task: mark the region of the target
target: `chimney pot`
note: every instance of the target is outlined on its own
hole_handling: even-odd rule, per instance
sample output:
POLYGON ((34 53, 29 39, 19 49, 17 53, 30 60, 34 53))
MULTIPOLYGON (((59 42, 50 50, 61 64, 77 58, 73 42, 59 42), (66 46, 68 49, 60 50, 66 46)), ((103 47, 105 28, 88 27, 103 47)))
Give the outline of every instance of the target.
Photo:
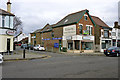
POLYGON ((118 22, 114 22, 114 28, 118 28, 118 22))

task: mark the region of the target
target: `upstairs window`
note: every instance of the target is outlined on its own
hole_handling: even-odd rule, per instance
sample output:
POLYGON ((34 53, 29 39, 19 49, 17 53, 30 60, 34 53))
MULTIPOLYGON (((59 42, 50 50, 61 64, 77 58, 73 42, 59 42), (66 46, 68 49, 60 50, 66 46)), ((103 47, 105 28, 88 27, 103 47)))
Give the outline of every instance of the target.
POLYGON ((84 18, 87 22, 88 18, 88 15, 85 14, 84 17, 84 18))
POLYGON ((52 31, 51 36, 54 37, 54 32, 53 33, 52 31))
POLYGON ((2 16, 2 27, 5 27, 5 16, 2 16))
POLYGON ((80 23, 79 26, 79 30, 80 34, 84 33, 82 31, 83 27, 80 23))
POLYGON ((107 38, 109 37, 109 30, 104 30, 104 37, 107 38))
POLYGON ((89 35, 93 35, 92 34, 93 29, 92 26, 86 26, 86 30, 87 30, 89 35))

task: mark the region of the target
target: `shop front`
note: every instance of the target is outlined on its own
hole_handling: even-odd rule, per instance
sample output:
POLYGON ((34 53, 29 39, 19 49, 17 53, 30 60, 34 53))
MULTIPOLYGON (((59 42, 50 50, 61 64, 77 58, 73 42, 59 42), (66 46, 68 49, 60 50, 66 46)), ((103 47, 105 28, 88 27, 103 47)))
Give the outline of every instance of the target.
MULTIPOLYGON (((85 52, 83 53, 87 52, 85 53, 94 52, 94 36, 85 36, 87 39, 84 39, 84 36, 79 35, 75 35, 77 36, 71 36, 71 38, 68 39, 68 36, 63 36, 63 44, 64 46, 62 47, 67 47, 67 51, 69 52, 78 53, 85 52), (88 39, 88 38, 89 38, 90 39, 88 39)), ((70 37, 70 36, 69 36, 69 37, 70 37)))
POLYGON ((15 34, 14 30, 5 29, 1 29, 0 31, 3 33, 0 33, 0 46, 1 44, 0 49, 0 53, 6 52, 11 53, 9 52, 13 52, 13 46, 14 48, 13 43, 14 45, 13 40, 14 35, 13 37, 14 33, 15 34))
POLYGON ((104 52, 104 50, 112 46, 112 40, 110 39, 104 39, 102 41, 101 39, 101 44, 100 44, 101 46, 101 50, 99 51, 104 52))

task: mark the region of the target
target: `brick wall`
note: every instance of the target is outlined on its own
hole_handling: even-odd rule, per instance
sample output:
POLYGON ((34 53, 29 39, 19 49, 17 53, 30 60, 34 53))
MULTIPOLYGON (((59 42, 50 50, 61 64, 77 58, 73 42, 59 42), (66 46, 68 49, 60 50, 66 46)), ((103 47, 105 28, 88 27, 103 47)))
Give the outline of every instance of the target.
MULTIPOLYGON (((93 27, 92 33, 94 36, 94 26, 90 18, 88 16, 87 21, 84 19, 84 15, 79 22, 76 26, 78 26, 76 28, 77 30, 76 31, 78 36, 80 34, 79 29, 79 23, 83 24, 83 30, 86 30, 86 25, 92 25, 93 27)), ((86 13, 85 13, 86 15, 88 14, 86 13)))

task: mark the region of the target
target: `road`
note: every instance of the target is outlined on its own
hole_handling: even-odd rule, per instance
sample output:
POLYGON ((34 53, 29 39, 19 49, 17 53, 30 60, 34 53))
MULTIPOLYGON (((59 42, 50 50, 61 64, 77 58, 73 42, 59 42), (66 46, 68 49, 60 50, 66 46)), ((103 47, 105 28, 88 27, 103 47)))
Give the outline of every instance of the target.
POLYGON ((5 78, 118 78, 118 57, 114 57, 98 56, 72 56, 55 53, 47 52, 37 52, 40 54, 46 54, 51 56, 50 58, 40 59, 24 61, 18 61, 8 62, 4 62, 2 66, 3 66, 3 73, 2 77, 5 78))

